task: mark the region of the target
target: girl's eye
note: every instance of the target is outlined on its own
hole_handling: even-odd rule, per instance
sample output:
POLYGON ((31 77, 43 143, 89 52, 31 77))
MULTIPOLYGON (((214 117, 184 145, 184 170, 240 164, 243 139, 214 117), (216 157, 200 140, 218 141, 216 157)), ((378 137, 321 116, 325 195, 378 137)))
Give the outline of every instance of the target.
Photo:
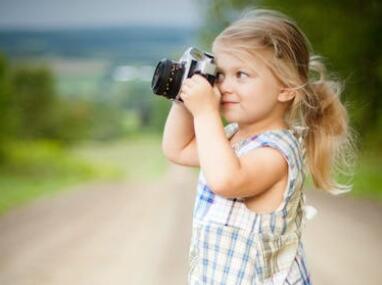
POLYGON ((248 74, 242 71, 238 71, 240 72, 237 72, 237 77, 240 78, 245 78, 249 76, 248 74))
MULTIPOLYGON (((236 72, 236 76, 237 78, 242 79, 249 77, 249 74, 245 72, 241 71, 237 71, 239 72, 236 72)), ((216 77, 217 82, 222 82, 224 79, 224 74, 221 72, 217 72, 216 77)))

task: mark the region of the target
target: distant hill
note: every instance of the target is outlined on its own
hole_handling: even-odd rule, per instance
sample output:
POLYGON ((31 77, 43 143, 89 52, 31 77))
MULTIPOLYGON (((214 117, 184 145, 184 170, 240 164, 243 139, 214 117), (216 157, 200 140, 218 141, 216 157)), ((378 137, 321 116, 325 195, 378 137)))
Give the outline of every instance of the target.
POLYGON ((196 31, 194 28, 144 27, 132 27, 78 29, 37 31, 17 30, 0 30, 0 51, 12 58, 37 57, 52 57, 98 59, 110 61, 114 64, 146 64, 153 65, 160 59, 164 57, 180 56, 187 46, 195 45, 196 41, 195 39, 196 31))

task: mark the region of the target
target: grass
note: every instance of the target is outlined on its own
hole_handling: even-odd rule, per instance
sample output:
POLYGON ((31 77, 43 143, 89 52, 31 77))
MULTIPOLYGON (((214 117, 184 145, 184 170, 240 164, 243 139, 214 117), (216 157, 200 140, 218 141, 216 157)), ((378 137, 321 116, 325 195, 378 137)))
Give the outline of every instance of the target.
POLYGON ((85 143, 76 147, 73 151, 76 155, 76 156, 96 164, 108 165, 110 167, 116 167, 123 171, 123 179, 136 182, 139 181, 153 181, 165 172, 167 165, 168 165, 161 151, 161 139, 159 135, 149 134, 132 136, 128 139, 105 144, 97 142, 85 143))
POLYGON ((165 171, 167 164, 160 151, 160 137, 153 135, 145 135, 111 143, 99 142, 87 142, 69 149, 65 149, 53 142, 46 141, 17 143, 13 143, 8 148, 8 152, 10 163, 0 170, 0 215, 12 208, 42 196, 55 195, 61 191, 70 189, 72 185, 93 181, 152 181, 157 178, 165 171))
POLYGON ((362 152, 358 164, 356 173, 354 177, 354 181, 352 195, 365 197, 382 201, 382 156, 379 152, 375 151, 362 152))

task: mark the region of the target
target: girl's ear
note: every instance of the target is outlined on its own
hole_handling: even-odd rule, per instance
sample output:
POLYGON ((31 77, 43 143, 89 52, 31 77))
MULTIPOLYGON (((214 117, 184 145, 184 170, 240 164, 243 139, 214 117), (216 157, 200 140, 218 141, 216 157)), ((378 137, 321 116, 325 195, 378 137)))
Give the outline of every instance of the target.
POLYGON ((286 102, 291 100, 295 97, 296 93, 295 90, 288 88, 282 88, 278 96, 278 101, 282 102, 286 102))

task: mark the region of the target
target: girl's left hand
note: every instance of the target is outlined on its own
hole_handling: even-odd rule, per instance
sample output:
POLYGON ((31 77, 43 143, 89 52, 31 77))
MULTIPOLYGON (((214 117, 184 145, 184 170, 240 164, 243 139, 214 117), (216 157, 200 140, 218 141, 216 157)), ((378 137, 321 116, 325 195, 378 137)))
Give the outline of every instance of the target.
POLYGON ((201 75, 195 74, 191 78, 187 78, 182 84, 180 96, 184 103, 187 109, 191 112, 194 117, 206 112, 211 112, 215 111, 219 112, 219 110, 221 95, 217 87, 216 86, 212 87, 208 81, 201 75))

